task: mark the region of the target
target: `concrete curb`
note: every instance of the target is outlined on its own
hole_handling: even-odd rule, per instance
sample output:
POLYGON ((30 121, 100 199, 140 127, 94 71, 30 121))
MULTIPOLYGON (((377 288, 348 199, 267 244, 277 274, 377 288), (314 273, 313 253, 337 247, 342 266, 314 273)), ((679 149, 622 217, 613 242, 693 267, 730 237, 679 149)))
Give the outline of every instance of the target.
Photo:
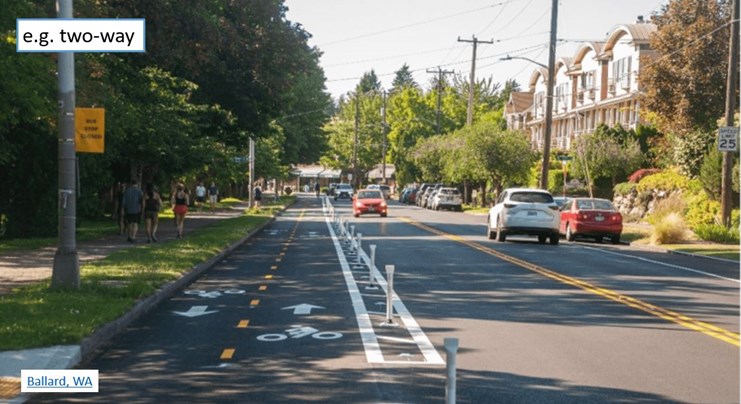
POLYGON ((220 253, 205 262, 198 264, 180 278, 165 285, 152 295, 138 302, 135 306, 122 316, 98 329, 90 336, 84 339, 80 346, 80 360, 72 366, 85 362, 93 358, 96 351, 103 347, 107 342, 127 328, 130 324, 153 309, 165 300, 171 297, 174 293, 190 284, 203 274, 229 255, 237 248, 276 220, 275 216, 239 240, 233 243, 220 253))

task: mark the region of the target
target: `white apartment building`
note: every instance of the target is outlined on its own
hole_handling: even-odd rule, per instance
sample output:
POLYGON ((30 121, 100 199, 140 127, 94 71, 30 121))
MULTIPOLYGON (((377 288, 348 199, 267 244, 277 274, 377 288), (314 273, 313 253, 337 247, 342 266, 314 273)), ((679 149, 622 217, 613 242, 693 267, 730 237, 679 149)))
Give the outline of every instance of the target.
MULTIPOLYGON (((620 124, 627 129, 635 129, 639 122, 640 98, 641 89, 637 80, 643 58, 654 54, 649 45, 649 37, 656 29, 655 25, 639 18, 636 23, 616 26, 610 32, 605 41, 581 43, 572 57, 556 57, 551 148, 557 150, 569 150, 572 141, 580 134, 593 132, 598 125, 605 124, 610 127, 620 124)), ((526 92, 511 93, 505 112, 509 130, 523 129, 529 133, 533 147, 540 151, 544 145, 546 94, 548 74, 547 69, 539 68, 533 71, 526 92)))

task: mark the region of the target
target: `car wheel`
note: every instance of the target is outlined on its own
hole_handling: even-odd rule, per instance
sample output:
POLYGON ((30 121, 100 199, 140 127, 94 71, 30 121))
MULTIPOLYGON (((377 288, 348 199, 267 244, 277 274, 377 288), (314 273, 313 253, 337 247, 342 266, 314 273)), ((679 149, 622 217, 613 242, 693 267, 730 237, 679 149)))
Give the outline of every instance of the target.
POLYGON ((545 243, 548 238, 547 236, 543 235, 538 235, 538 242, 542 244, 545 243))
POLYGON ((506 240, 506 235, 501 225, 501 219, 498 219, 497 224, 497 241, 501 242, 505 242, 506 240))
POLYGON ((387 217, 387 214, 380 214, 380 217, 384 217, 383 218, 387 217))
POLYGON ((486 231, 487 237, 489 240, 493 240, 496 238, 496 234, 491 228, 490 217, 487 217, 486 226, 486 231))
POLYGON ((553 245, 559 245, 560 235, 557 233, 550 235, 550 244, 553 245))
POLYGON ((596 242, 598 243, 602 243, 603 239, 603 236, 598 236, 596 237, 595 238, 596 242))
POLYGON ((355 213, 354 216, 356 218, 357 218, 361 215, 359 213, 355 213))
POLYGON ((566 240, 570 241, 574 241, 575 240, 575 236, 571 229, 570 224, 567 224, 566 229, 566 240))
POLYGON ((619 244, 620 242, 621 236, 622 235, 618 234, 611 237, 611 242, 614 244, 619 244))

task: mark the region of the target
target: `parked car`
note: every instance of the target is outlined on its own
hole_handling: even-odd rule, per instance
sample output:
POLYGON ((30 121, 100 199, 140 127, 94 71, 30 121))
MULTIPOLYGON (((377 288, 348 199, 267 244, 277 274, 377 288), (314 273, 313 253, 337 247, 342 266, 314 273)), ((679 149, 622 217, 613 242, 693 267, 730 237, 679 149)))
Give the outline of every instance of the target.
POLYGON ((540 243, 544 243, 548 238, 551 245, 557 245, 559 241, 560 211, 552 196, 548 191, 537 189, 511 188, 504 190, 499 196, 495 204, 489 211, 487 222, 487 237, 502 242, 506 241, 507 236, 516 234, 535 235, 540 243))
POLYGON ((391 195, 391 188, 387 185, 382 184, 380 185, 379 186, 380 191, 381 190, 383 194, 385 199, 390 199, 391 195))
POLYGON ((419 190, 418 188, 412 188, 406 198, 405 202, 408 204, 416 204, 417 197, 419 190))
POLYGON ((386 217, 388 213, 388 209, 386 201, 380 189, 363 189, 358 191, 353 200, 353 213, 356 218, 363 214, 380 214, 381 217, 386 217))
POLYGON ((561 210, 560 231, 565 236, 568 241, 572 241, 577 237, 590 237, 595 239, 598 243, 603 241, 603 237, 609 237, 613 243, 619 243, 623 227, 622 222, 622 216, 620 213, 609 200, 596 198, 575 198, 569 200, 561 210))
POLYGON ((334 200, 343 199, 343 198, 352 199, 354 192, 352 186, 348 184, 341 183, 336 186, 334 193, 334 200))
POLYGON ((568 197, 562 196, 560 197, 555 197, 553 198, 555 202, 561 209, 570 198, 568 197))
POLYGON ((434 188, 428 188, 428 192, 427 190, 424 195, 424 199, 421 204, 421 207, 429 209, 431 208, 431 203, 435 195, 438 191, 438 189, 434 188))
POLYGON ((431 206, 432 210, 448 209, 462 211, 462 197, 460 191, 455 188, 448 188, 444 187, 439 189, 432 199, 431 206))

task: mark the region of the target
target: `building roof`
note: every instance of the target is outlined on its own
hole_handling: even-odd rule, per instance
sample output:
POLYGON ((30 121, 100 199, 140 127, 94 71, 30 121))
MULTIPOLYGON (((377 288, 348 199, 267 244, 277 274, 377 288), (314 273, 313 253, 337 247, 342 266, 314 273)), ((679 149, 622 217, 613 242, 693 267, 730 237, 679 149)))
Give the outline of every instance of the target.
MULTIPOLYGON (((373 169, 368 172, 367 177, 369 179, 383 179, 383 165, 378 163, 373 169)), ((395 165, 387 163, 385 166, 386 170, 386 178, 389 179, 394 177, 395 173, 395 165)))
POLYGON ((526 111, 531 107, 533 100, 533 92, 512 92, 508 101, 505 107, 505 114, 521 113, 526 111))
POLYGON ((337 170, 325 167, 321 165, 299 165, 292 168, 291 174, 296 175, 303 178, 340 178, 341 174, 341 170, 337 169, 337 170))

